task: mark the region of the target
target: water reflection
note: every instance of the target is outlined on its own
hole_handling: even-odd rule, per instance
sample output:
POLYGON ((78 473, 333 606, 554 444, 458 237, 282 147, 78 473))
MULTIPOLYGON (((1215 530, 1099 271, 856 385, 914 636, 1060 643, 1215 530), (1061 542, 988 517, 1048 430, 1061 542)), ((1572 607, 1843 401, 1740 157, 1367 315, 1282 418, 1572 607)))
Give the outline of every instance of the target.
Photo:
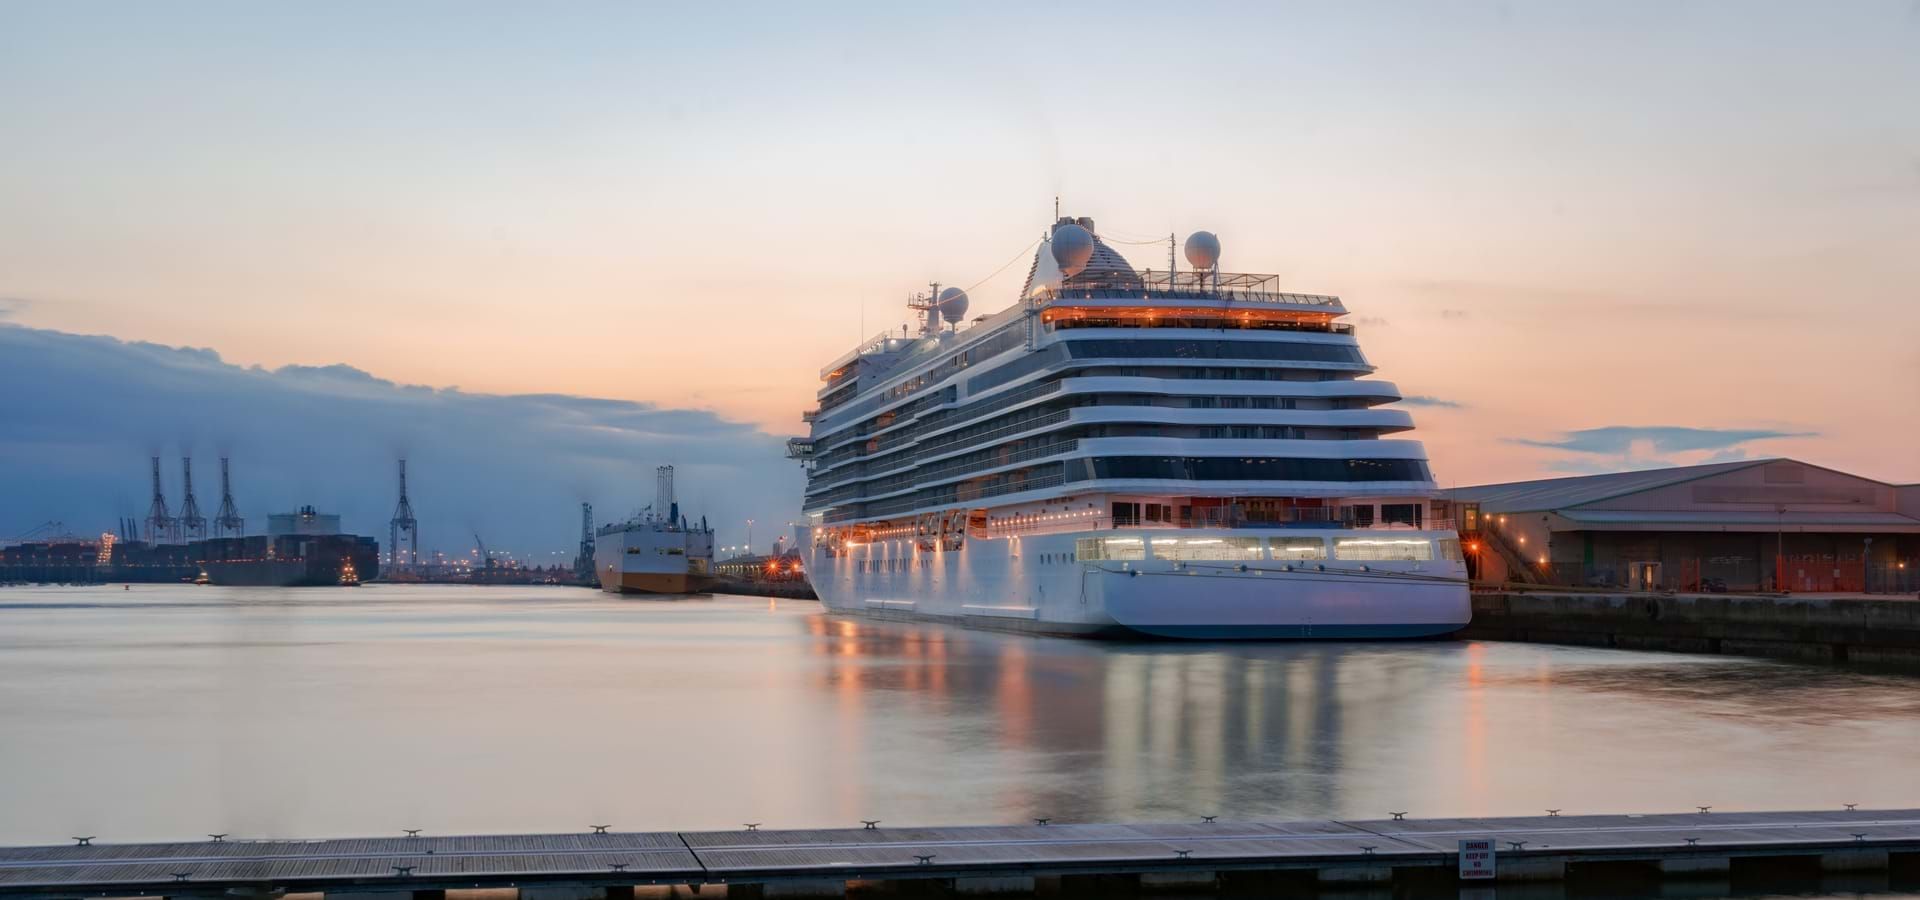
POLYGON ((1750 661, 1482 643, 1384 644, 1093 644, 962 630, 942 626, 833 617, 809 620, 808 628, 835 662, 816 677, 844 700, 842 715, 911 730, 918 721, 946 722, 945 752, 983 755, 1020 787, 994 805, 1010 813, 1087 819, 1174 818, 1220 812, 1246 816, 1380 814, 1409 807, 1452 814, 1533 813, 1549 807, 1622 810, 1678 808, 1693 796, 1717 799, 1722 807, 1835 806, 1840 795, 1889 798, 1884 783, 1867 785, 1831 764, 1807 773, 1801 787, 1833 782, 1833 791, 1779 789, 1765 763, 1768 747, 1796 759, 1807 747, 1846 737, 1793 728, 1849 722, 1862 726, 1848 752, 1886 750, 1880 761, 1910 774, 1920 770, 1895 748, 1920 735, 1920 684, 1906 677, 1750 661), (1727 758, 1702 754, 1709 747, 1725 748, 1727 758))
POLYGON ((625 829, 843 825, 865 818, 928 823, 1279 817, 1528 814, 1552 807, 1576 811, 1836 807, 1842 803, 1920 807, 1920 682, 1906 678, 1749 661, 1506 644, 1106 644, 827 616, 815 604, 721 597, 700 604, 635 601, 579 590, 373 586, 350 592, 153 589, 106 597, 93 588, 0 593, 0 843, 95 832, 157 838, 212 832, 294 835, 384 833, 408 823, 444 833, 575 829, 584 821, 613 821, 625 829))

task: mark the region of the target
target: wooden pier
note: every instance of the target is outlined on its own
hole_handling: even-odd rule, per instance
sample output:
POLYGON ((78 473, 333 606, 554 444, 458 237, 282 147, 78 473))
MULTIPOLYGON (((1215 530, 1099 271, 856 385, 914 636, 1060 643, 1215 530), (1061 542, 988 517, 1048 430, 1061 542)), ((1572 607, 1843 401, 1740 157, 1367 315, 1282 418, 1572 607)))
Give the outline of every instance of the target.
POLYGON ((360 895, 352 900, 441 900, 448 889, 517 888, 524 900, 621 900, 643 885, 681 885, 710 897, 840 896, 853 885, 932 894, 1099 894, 1316 885, 1450 882, 1457 877, 1461 840, 1492 841, 1496 881, 1549 881, 1624 870, 1661 878, 1726 878, 1753 864, 1798 866, 1809 872, 1909 871, 1920 866, 1920 810, 1836 810, 1807 812, 1694 812, 1640 815, 1551 815, 1517 818, 1230 822, 1208 819, 1162 824, 1076 824, 1038 820, 1026 826, 896 827, 880 821, 841 829, 622 833, 599 825, 575 834, 387 837, 313 840, 256 840, 216 835, 194 842, 117 844, 83 835, 60 845, 0 848, 0 896, 40 900, 108 896, 271 898, 286 892, 360 895))

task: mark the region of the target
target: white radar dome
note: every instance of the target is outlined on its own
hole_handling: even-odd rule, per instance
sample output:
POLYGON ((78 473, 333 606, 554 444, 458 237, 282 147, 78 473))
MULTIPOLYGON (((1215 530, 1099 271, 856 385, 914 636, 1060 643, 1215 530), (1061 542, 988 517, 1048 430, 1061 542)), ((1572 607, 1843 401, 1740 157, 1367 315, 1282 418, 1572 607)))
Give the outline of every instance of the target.
POLYGON ((950 324, 956 324, 963 320, 969 305, 969 298, 965 291, 957 287, 948 287, 940 292, 937 302, 937 309, 944 320, 950 324))
POLYGON ((1051 241, 1052 255, 1063 276, 1070 277, 1083 271, 1092 258, 1094 251, 1093 234, 1079 224, 1064 224, 1053 230, 1051 241))
POLYGON ((1196 270, 1211 270, 1218 262, 1221 250, 1219 239, 1213 233, 1206 231, 1197 231, 1190 235, 1184 245, 1184 254, 1186 259, 1196 270))

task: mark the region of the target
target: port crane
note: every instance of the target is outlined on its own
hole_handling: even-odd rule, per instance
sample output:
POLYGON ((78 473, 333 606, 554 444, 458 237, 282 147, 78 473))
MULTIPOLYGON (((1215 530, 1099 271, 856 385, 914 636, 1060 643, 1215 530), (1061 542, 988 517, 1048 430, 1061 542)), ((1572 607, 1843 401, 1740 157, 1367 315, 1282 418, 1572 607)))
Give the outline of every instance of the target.
POLYGON ((487 549, 486 546, 478 533, 474 531, 474 536, 478 551, 483 563, 485 569, 492 569, 496 567, 496 562, 487 549))

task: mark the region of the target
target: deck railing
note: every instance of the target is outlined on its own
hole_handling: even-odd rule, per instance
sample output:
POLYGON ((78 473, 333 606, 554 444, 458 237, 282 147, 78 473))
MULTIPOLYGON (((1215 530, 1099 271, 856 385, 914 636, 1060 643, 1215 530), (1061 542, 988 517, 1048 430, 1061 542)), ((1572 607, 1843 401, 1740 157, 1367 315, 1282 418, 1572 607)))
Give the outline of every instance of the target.
POLYGON ((1142 297, 1153 299, 1231 300, 1237 302, 1256 302, 1302 306, 1344 306, 1337 296, 1283 292, 1278 289, 1278 276, 1269 274, 1180 272, 1156 271, 1149 269, 1142 272, 1111 272, 1085 273, 1071 277, 1054 293, 1054 297, 1090 299, 1112 297, 1142 297))

